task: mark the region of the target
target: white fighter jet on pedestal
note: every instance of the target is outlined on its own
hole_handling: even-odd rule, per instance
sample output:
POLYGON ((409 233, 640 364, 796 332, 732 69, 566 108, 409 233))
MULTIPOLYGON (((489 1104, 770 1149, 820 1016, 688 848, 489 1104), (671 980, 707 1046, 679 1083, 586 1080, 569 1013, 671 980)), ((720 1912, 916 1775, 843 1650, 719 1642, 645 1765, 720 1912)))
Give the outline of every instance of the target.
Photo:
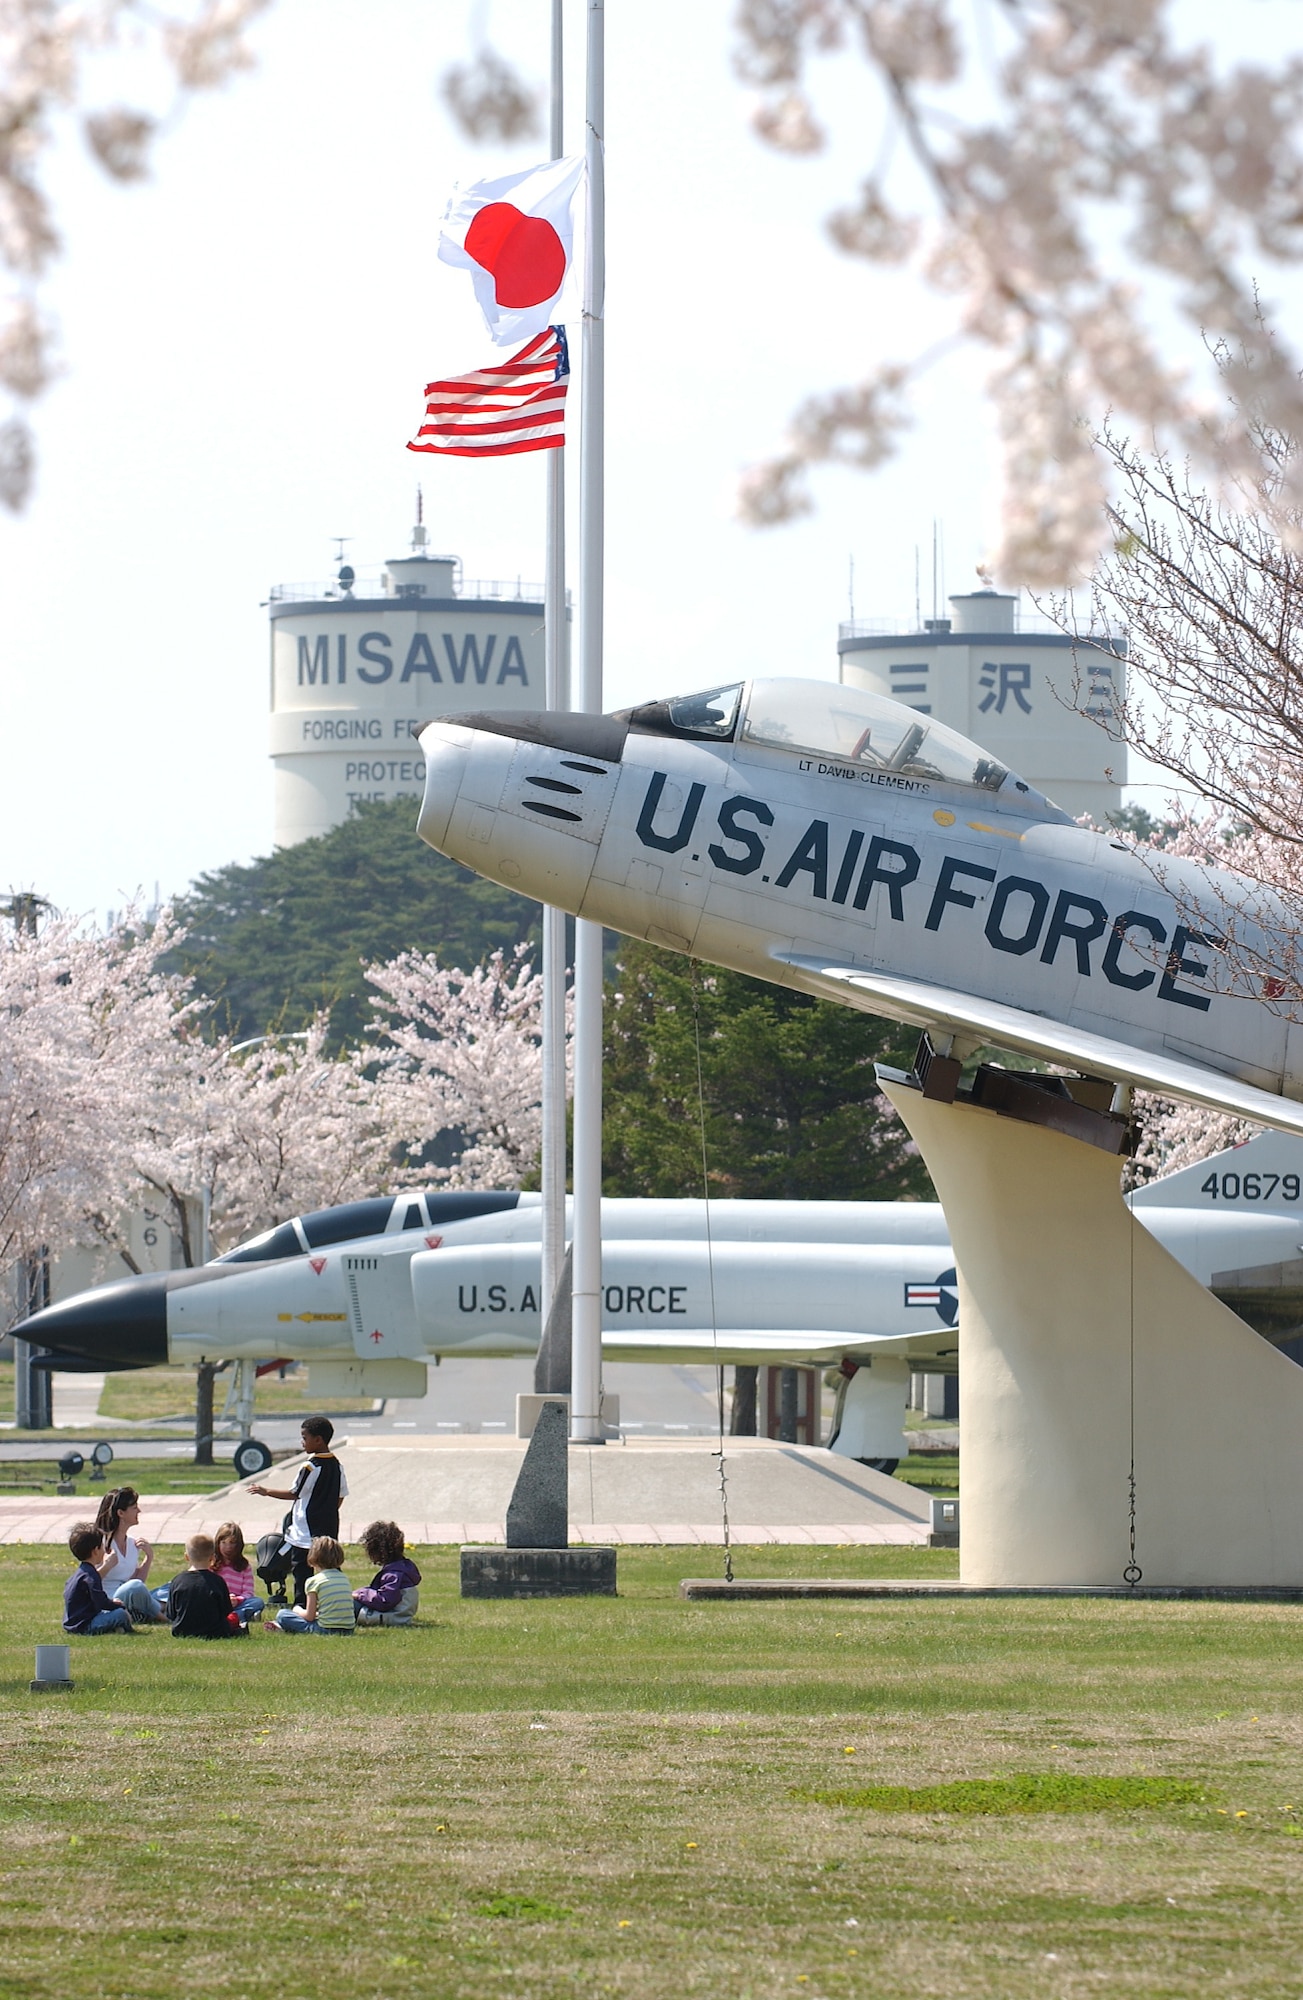
POLYGON ((1123 1150, 1131 1085, 1303 1134, 1303 1025, 1290 1018, 1299 994, 1297 944, 1278 898, 1241 877, 1136 849, 1082 827, 979 747, 915 710, 867 693, 811 680, 743 682, 606 716, 466 714, 434 721, 421 734, 427 776, 419 830, 431 845, 489 878, 594 922, 924 1030, 912 1072, 879 1075, 928 1162, 945 1208, 958 1271, 966 1477, 964 1578, 976 1582, 1138 1582, 1138 1490, 1160 1581, 1303 1585, 1303 1481, 1296 1470, 1303 1379, 1161 1249, 1120 1202, 1116 1155, 1123 1150), (961 1093, 962 1062, 986 1045, 1043 1059, 1076 1074, 1032 1077, 986 1061, 961 1093), (1260 1470, 1245 1480, 1228 1445, 1252 1431, 1260 1470))
POLYGON ((1119 840, 1086 830, 1001 764, 947 727, 887 698, 823 682, 776 678, 646 704, 618 714, 468 714, 432 722, 420 736, 428 774, 418 830, 430 844, 493 880, 589 919, 705 959, 976 1045, 989 1044, 1303 1133, 1303 1032, 1284 1004, 1295 987, 1291 946, 1276 898, 1242 878, 1177 859, 1142 855, 1119 840))

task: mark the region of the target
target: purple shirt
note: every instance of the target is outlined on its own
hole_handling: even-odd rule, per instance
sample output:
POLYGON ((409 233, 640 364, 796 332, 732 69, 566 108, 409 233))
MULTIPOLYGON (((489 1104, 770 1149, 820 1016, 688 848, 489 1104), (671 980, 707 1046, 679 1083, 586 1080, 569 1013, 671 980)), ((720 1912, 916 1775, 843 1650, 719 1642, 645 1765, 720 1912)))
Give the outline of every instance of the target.
POLYGON ((354 1592, 354 1601, 360 1608, 380 1612, 393 1611, 406 1590, 420 1584, 421 1574, 416 1564, 405 1556, 384 1565, 369 1586, 354 1592))

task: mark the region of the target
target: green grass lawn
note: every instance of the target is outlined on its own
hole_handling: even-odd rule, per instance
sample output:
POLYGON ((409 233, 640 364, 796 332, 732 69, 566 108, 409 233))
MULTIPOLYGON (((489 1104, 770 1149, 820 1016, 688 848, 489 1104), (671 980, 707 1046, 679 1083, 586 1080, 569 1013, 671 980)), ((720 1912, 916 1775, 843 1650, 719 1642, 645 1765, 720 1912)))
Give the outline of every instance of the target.
MULTIPOLYGON (((74 1693, 30 1695, 33 1643, 58 1638, 59 1552, 1 1549, 3 1734, 0 1996, 166 2000, 189 1994, 322 2000, 603 1995, 756 2000, 770 1996, 1187 1996, 1303 1994, 1303 1657, 1294 1606, 1092 1601, 685 1603, 676 1592, 682 1575, 719 1573, 715 1550, 621 1551, 619 1599, 462 1604, 453 1550, 418 1551, 426 1575, 421 1626, 327 1643, 260 1636, 224 1645, 179 1644, 162 1631, 73 1643, 74 1693)), ((741 1574, 954 1574, 949 1551, 743 1550, 741 1574)))
POLYGON ((947 1495, 959 1492, 959 1455, 957 1451, 953 1453, 931 1452, 924 1454, 911 1453, 900 1460, 895 1477, 932 1494, 947 1495))
MULTIPOLYGON (((124 1422, 180 1418, 193 1423, 196 1371, 192 1366, 174 1365, 116 1372, 107 1376, 99 1405, 102 1416, 124 1422)), ((325 1400, 310 1395, 308 1373, 304 1368, 284 1381, 277 1375, 265 1376, 258 1381, 255 1399, 255 1417, 355 1410, 359 1407, 357 1398, 325 1400)), ((217 1375, 214 1387, 216 1416, 220 1419, 230 1379, 229 1373, 217 1375)))

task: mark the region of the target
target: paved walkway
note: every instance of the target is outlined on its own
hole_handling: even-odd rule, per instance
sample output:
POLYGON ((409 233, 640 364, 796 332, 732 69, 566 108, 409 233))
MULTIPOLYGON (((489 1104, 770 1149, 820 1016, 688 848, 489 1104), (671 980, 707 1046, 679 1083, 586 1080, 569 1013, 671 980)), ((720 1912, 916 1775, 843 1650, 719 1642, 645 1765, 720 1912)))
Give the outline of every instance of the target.
POLYGON ((52 1376, 52 1411, 54 1425, 59 1428, 84 1427, 93 1431, 99 1420, 99 1404, 106 1380, 105 1374, 55 1372, 52 1376))
MULTIPOLYGON (((731 1439, 725 1456, 732 1538, 737 1543, 839 1546, 927 1544, 930 1526, 929 1499, 917 1490, 823 1450, 752 1439, 731 1439)), ((505 1513, 526 1446, 513 1438, 464 1437, 338 1442, 350 1487, 341 1524, 344 1538, 354 1543, 369 1520, 395 1518, 412 1543, 498 1543, 505 1539, 505 1513)), ((570 1448, 571 1541, 616 1544, 722 1544, 718 1462, 709 1440, 640 1440, 621 1445, 570 1448)), ((250 1542, 281 1523, 286 1506, 236 1484, 210 1496, 142 1495, 142 1529, 154 1542, 174 1544, 234 1516, 250 1542)), ((0 1542, 62 1542, 74 1521, 92 1516, 98 1499, 92 1488, 72 1499, 0 1495, 0 1542)), ((277 1485, 290 1485, 298 1460, 274 1467, 277 1485)))

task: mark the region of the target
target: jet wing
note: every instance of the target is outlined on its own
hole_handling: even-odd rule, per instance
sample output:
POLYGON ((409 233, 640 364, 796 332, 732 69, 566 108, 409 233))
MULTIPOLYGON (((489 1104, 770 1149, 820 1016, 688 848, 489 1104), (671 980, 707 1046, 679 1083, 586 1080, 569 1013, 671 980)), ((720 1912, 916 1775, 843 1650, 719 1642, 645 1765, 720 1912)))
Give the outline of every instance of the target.
POLYGON ((953 1361, 959 1347, 956 1327, 895 1336, 876 1336, 832 1330, 803 1329, 748 1331, 681 1328, 663 1331, 606 1330, 602 1338, 603 1360, 611 1362, 653 1362, 686 1365, 746 1365, 835 1366, 846 1355, 859 1360, 891 1355, 924 1364, 953 1361))
POLYGON ((797 969, 841 1002, 925 1028, 978 1037, 981 1041, 1140 1087, 1289 1132, 1303 1134, 1303 1104, 1186 1061, 1141 1050, 1113 1039, 1064 1025, 1040 1015, 926 983, 856 967, 839 966, 807 954, 775 952, 774 960, 797 969))

